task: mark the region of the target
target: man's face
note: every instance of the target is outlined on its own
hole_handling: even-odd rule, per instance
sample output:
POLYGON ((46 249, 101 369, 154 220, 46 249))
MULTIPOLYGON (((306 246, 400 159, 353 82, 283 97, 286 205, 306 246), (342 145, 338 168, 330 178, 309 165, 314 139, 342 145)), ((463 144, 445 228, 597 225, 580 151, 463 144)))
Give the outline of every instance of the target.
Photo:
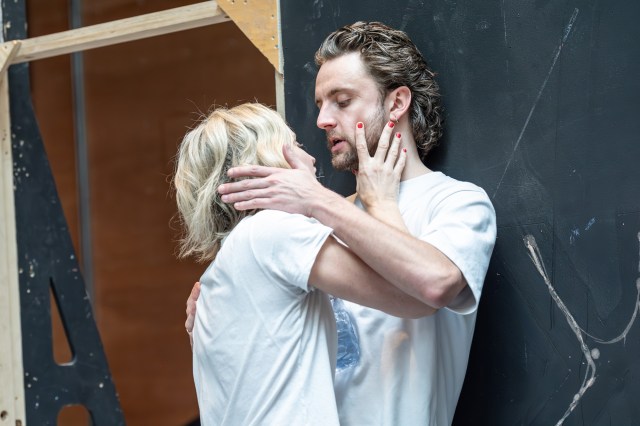
POLYGON ((375 152, 379 138, 388 118, 388 113, 383 107, 377 84, 369 74, 360 58, 360 53, 350 53, 328 61, 321 66, 316 79, 315 98, 319 111, 317 121, 317 126, 326 132, 328 147, 332 154, 332 166, 338 170, 358 170, 358 161, 355 143, 355 131, 357 122, 364 122, 368 149, 370 153, 375 152))

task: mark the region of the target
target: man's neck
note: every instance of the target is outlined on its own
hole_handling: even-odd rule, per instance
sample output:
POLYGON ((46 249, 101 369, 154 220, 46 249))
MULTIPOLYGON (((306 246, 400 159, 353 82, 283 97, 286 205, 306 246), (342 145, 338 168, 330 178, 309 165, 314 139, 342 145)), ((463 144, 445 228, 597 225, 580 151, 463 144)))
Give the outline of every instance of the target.
POLYGON ((400 180, 403 181, 417 177, 432 172, 422 161, 419 156, 415 141, 408 127, 403 133, 402 131, 403 136, 401 149, 404 148, 407 150, 406 154, 407 156, 406 163, 400 180))

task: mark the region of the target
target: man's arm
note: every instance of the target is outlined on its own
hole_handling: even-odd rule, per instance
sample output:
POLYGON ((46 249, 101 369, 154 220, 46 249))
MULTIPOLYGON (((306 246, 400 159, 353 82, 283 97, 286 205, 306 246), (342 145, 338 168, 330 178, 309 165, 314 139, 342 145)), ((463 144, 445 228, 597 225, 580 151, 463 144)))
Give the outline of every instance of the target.
MULTIPOLYGON (((307 215, 334 229, 335 235, 347 244, 354 253, 382 277, 406 294, 436 309, 446 306, 465 288, 466 282, 459 268, 446 256, 432 245, 409 234, 396 207, 384 197, 370 209, 372 214, 385 218, 384 222, 369 215, 318 182, 313 175, 298 165, 292 155, 285 150, 285 156, 294 168, 290 170, 255 166, 240 167, 230 170, 229 175, 234 178, 243 176, 258 177, 222 185, 219 189, 225 202, 233 202, 235 207, 241 210, 260 208, 268 208, 307 215)), ((360 162, 371 160, 364 144, 363 129, 358 139, 358 150, 360 162)), ((386 126, 380 141, 389 136, 389 126, 386 126)), ((358 173, 359 187, 364 176, 365 168, 358 173)), ((385 153, 389 143, 382 145, 385 153)), ((379 161, 386 156, 377 154, 379 161)))
POLYGON ((437 310, 400 290, 383 278, 366 264, 348 248, 331 236, 325 242, 318 253, 310 274, 309 284, 329 294, 358 304, 376 309, 401 318, 418 318, 434 314, 437 310))
POLYGON ((311 214, 322 223, 334 229, 335 235, 345 242, 354 253, 382 277, 407 294, 434 308, 439 309, 448 305, 467 284, 459 268, 437 248, 371 216, 344 200, 335 193, 324 195, 323 200, 311 205, 311 214), (341 212, 337 216, 334 212, 341 212))

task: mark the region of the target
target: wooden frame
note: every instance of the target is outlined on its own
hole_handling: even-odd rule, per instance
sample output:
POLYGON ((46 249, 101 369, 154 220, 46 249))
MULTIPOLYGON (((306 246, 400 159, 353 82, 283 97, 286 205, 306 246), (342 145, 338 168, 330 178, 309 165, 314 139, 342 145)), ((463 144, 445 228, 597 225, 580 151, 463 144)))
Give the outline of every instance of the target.
POLYGON ((0 137, 2 148, 0 163, 0 191, 1 195, 0 228, 0 424, 26 425, 22 355, 22 333, 21 329, 14 194, 12 149, 11 144, 11 122, 9 110, 9 89, 5 71, 10 65, 141 39, 233 20, 276 69, 275 78, 278 111, 284 115, 282 64, 282 52, 280 41, 278 0, 223 0, 219 3, 211 0, 196 4, 33 38, 0 43, 0 137))
POLYGON ((13 166, 10 125, 8 80, 5 71, 11 58, 15 56, 19 43, 12 43, 2 47, 0 57, 2 73, 0 77, 0 135, 2 154, 0 162, 0 191, 2 198, 2 207, 0 211, 0 383, 0 422, 13 425, 25 418, 23 369, 22 364, 22 340, 18 275, 15 211, 13 192, 13 166))

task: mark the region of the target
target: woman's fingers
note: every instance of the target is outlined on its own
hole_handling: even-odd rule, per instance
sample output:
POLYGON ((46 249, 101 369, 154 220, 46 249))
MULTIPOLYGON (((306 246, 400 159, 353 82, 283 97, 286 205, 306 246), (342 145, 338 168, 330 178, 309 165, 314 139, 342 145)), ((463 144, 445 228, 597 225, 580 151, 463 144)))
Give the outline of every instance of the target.
POLYGON ((366 160, 371 158, 369 154, 366 139, 364 125, 361 121, 356 124, 355 137, 356 149, 359 161, 359 164, 361 167, 366 160))
POLYGON ((392 135, 395 124, 393 121, 389 121, 383 128, 378 143, 376 151, 373 157, 370 156, 366 138, 366 130, 362 122, 357 123, 355 132, 356 138, 356 148, 358 155, 360 166, 363 166, 366 161, 372 159, 376 160, 381 163, 387 163, 393 168, 397 161, 401 139, 401 135, 399 132, 392 135))
POLYGON ((395 123, 392 121, 388 121, 384 127, 378 142, 378 146, 374 156, 374 158, 384 163, 388 151, 390 146, 390 141, 395 123))
POLYGON ((404 169, 406 162, 407 157, 407 153, 406 149, 402 149, 399 154, 398 159, 393 168, 394 173, 396 176, 399 181, 404 169))
POLYGON ((401 142, 401 132, 396 132, 392 140, 391 146, 386 157, 385 162, 388 165, 393 169, 398 159, 400 150, 401 142))

